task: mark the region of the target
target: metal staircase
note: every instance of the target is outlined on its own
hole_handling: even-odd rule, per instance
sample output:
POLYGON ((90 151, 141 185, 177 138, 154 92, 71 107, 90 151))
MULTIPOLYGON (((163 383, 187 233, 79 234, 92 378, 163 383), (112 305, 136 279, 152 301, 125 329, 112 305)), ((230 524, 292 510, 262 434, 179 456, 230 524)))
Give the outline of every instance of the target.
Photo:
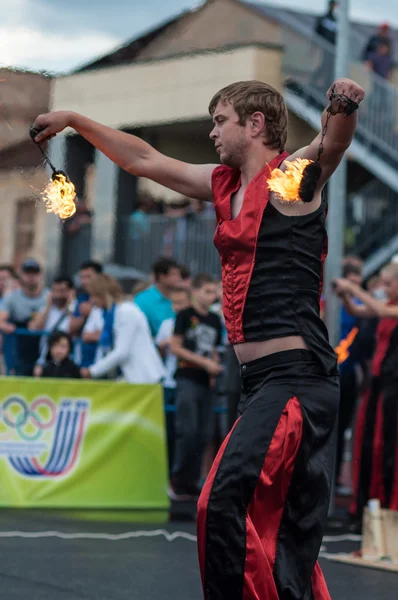
MULTIPOLYGON (((369 262, 365 271, 376 270, 398 250, 398 88, 367 70, 363 64, 354 61, 350 66, 350 76, 363 86, 368 94, 361 108, 360 117, 356 135, 349 152, 349 156, 372 174, 375 179, 356 195, 350 198, 349 206, 352 213, 352 202, 358 217, 361 206, 361 218, 354 223, 355 245, 354 250, 369 262), (397 236, 397 249, 393 242, 397 236)), ((319 129, 321 114, 326 104, 325 92, 333 81, 334 47, 314 34, 312 30, 291 19, 283 23, 282 44, 284 45, 283 72, 285 84, 285 100, 289 109, 315 129, 319 129)))

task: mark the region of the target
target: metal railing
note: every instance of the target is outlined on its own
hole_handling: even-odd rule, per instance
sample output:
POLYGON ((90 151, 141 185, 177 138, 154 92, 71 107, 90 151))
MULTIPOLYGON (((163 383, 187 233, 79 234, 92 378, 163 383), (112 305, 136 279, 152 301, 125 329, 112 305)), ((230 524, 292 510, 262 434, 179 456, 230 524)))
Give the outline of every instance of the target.
POLYGON ((125 252, 126 263, 130 266, 144 272, 149 272, 153 263, 161 256, 171 257, 181 264, 185 265, 193 273, 205 272, 215 277, 220 277, 221 270, 218 254, 213 244, 213 238, 216 225, 215 217, 211 215, 201 216, 191 216, 176 218, 172 218, 161 215, 152 215, 140 223, 136 223, 132 220, 128 220, 126 224, 125 252))
POLYGON ((386 242, 398 233, 398 194, 390 188, 382 183, 378 180, 373 180, 367 184, 358 192, 351 195, 348 205, 349 208, 347 216, 347 227, 353 237, 352 246, 356 253, 365 258, 379 249, 382 244, 386 242))
MULTIPOLYGON (((306 100, 309 106, 321 110, 326 106, 325 92, 334 80, 334 63, 335 47, 315 34, 307 36, 298 28, 287 28, 282 33, 284 48, 285 48, 282 66, 286 87, 306 100)), ((349 75, 361 85, 367 93, 362 109, 356 136, 357 141, 365 145, 373 152, 394 167, 398 166, 398 87, 368 70, 363 63, 351 62, 349 75)))
POLYGON ((32 331, 28 329, 18 328, 11 334, 5 334, 0 332, 0 336, 2 337, 2 349, 5 371, 5 375, 22 375, 23 368, 31 365, 32 369, 35 363, 38 359, 40 355, 40 341, 43 336, 49 336, 51 332, 49 332, 42 330, 32 331), (18 354, 17 340, 29 343, 29 339, 37 341, 37 347, 31 348, 29 355, 29 359, 27 362, 21 359, 18 354))

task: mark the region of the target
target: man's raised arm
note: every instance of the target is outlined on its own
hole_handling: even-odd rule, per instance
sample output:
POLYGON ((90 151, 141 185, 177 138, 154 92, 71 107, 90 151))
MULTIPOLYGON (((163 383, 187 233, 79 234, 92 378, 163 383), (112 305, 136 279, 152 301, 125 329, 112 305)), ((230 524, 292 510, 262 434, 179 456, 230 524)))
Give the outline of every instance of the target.
POLYGON ((145 177, 188 197, 212 201, 211 180, 212 172, 217 165, 194 165, 170 158, 160 153, 143 140, 133 135, 105 126, 77 113, 65 111, 57 111, 38 116, 33 126, 41 132, 34 138, 36 142, 49 139, 67 127, 71 127, 121 168, 139 177, 145 177))
MULTIPOLYGON (((322 173, 318 187, 322 188, 334 172, 341 161, 344 154, 351 144, 357 125, 358 117, 356 109, 352 114, 346 116, 344 113, 347 107, 347 103, 340 96, 345 96, 359 105, 364 98, 364 90, 357 84, 353 81, 348 79, 338 79, 327 92, 327 98, 330 99, 332 93, 338 95, 336 99, 331 102, 332 114, 328 120, 327 127, 327 131, 323 141, 323 152, 321 156, 320 163, 322 167, 322 173)), ((317 160, 319 147, 322 137, 322 132, 326 123, 329 113, 326 109, 322 116, 322 130, 308 146, 300 149, 287 159, 289 161, 299 158, 304 158, 315 161, 317 160)))

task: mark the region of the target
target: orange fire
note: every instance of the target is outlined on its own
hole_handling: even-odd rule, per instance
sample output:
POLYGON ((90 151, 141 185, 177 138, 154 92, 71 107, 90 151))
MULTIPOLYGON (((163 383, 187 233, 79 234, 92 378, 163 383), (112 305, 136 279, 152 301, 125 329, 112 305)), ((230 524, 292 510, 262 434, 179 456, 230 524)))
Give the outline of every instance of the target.
POLYGON ((271 174, 271 176, 268 180, 268 186, 271 191, 278 194, 281 202, 296 202, 300 201, 299 192, 304 170, 307 166, 313 162, 307 159, 301 159, 299 158, 293 161, 286 161, 286 170, 274 169, 271 174))
POLYGON ((67 219, 73 216, 76 211, 76 206, 75 202, 76 194, 74 185, 67 178, 63 173, 57 172, 55 174, 42 193, 43 200, 46 206, 47 212, 51 212, 57 215, 62 219, 67 219))
POLYGON ((354 341, 358 333, 358 328, 354 327, 349 333, 346 338, 340 341, 339 345, 335 348, 335 352, 337 356, 338 362, 339 365, 343 363, 347 360, 350 355, 349 349, 354 341))

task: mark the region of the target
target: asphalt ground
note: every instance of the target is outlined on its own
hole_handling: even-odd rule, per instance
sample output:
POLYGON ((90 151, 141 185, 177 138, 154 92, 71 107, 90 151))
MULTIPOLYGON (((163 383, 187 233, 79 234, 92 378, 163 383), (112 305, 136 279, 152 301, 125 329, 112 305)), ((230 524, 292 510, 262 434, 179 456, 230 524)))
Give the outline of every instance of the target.
MULTIPOLYGON (((48 512, 1 509, 0 517, 0 599, 8 600, 198 600, 202 598, 195 542, 195 522, 173 520, 165 525, 153 522, 133 523, 119 515, 120 522, 80 519, 48 512)), ((320 560, 333 600, 380 600, 397 598, 398 574, 337 563, 321 557, 320 560)), ((321 553, 329 554, 354 551, 360 547, 360 538, 347 533, 330 531, 325 537, 321 553)))

